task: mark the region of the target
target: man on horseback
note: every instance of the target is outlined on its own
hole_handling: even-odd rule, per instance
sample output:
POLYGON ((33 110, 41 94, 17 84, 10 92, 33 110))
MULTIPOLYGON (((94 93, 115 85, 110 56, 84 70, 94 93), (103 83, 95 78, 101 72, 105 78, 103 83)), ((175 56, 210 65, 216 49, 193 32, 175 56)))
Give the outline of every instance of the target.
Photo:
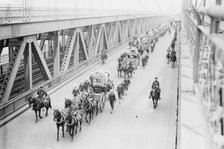
POLYGON ((107 55, 105 50, 103 50, 101 55, 101 59, 103 63, 105 62, 108 56, 107 55))
POLYGON ((160 96, 160 91, 161 93, 159 82, 157 77, 155 77, 155 79, 152 84, 152 89, 158 90, 159 94, 159 99, 161 99, 160 96))
POLYGON ((51 101, 48 94, 47 93, 43 88, 44 87, 40 87, 38 91, 37 92, 38 97, 40 98, 42 103, 45 104, 43 103, 48 103, 50 108, 52 108, 51 105, 51 101))

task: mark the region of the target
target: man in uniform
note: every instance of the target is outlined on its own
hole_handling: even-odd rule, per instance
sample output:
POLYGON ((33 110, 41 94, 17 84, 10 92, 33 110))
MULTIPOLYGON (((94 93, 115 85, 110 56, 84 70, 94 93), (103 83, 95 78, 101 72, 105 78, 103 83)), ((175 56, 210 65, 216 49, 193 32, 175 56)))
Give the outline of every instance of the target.
POLYGON ((116 101, 116 97, 112 89, 109 94, 109 97, 108 98, 110 102, 111 110, 111 115, 113 112, 114 108, 114 104, 116 101))
POLYGON ((51 105, 51 101, 47 93, 43 88, 44 87, 40 87, 40 88, 37 92, 38 97, 40 98, 42 103, 49 103, 49 107, 52 108, 51 105))
POLYGON ((155 77, 155 81, 154 79, 152 86, 152 89, 158 89, 159 95, 159 100, 160 98, 160 94, 161 90, 160 89, 160 85, 157 77, 155 77))

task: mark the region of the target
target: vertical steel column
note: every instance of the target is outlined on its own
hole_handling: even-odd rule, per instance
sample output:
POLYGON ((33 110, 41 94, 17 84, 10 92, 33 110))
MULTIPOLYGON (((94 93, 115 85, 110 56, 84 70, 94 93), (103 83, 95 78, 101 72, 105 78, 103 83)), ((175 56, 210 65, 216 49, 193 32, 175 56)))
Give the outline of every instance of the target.
POLYGON ((93 55, 93 45, 95 38, 94 37, 93 26, 90 26, 89 29, 90 37, 90 41, 88 47, 88 53, 90 59, 93 55))
POLYGON ((73 66, 74 67, 78 66, 79 62, 79 47, 80 49, 79 40, 80 42, 79 36, 79 32, 77 32, 76 35, 75 39, 76 37, 76 41, 74 47, 74 53, 73 66))
POLYGON ((62 45, 63 53, 65 50, 65 35, 63 30, 62 32, 62 45))
POLYGON ((58 75, 60 70, 60 51, 59 46, 60 48, 59 41, 59 33, 57 30, 55 33, 54 31, 53 40, 53 55, 54 53, 53 57, 54 59, 53 70, 53 75, 54 77, 58 75))
POLYGON ((25 81, 25 91, 32 89, 32 84, 33 86, 32 81, 32 54, 31 43, 27 43, 24 53, 24 73, 25 77, 24 75, 25 81))
MULTIPOLYGON (((198 72, 199 59, 200 55, 200 40, 201 32, 199 28, 197 27, 196 26, 195 41, 195 46, 193 60, 193 77, 194 83, 198 83, 198 77, 199 79, 198 72)), ((197 25, 201 25, 201 23, 202 23, 199 15, 193 7, 192 11, 197 21, 197 25)))
POLYGON ((8 53, 9 59, 8 58, 9 61, 9 65, 11 63, 13 56, 13 47, 11 46, 10 45, 8 49, 8 53))

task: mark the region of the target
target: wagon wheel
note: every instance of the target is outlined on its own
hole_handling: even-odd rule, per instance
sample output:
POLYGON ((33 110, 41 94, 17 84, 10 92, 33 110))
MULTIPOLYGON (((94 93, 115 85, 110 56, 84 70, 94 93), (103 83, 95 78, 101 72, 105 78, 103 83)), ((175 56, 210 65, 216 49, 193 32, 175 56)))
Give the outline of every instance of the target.
POLYGON ((114 83, 113 82, 109 85, 111 86, 111 90, 115 91, 114 90, 114 83))
POLYGON ((101 98, 99 104, 100 104, 99 108, 101 113, 103 112, 105 104, 105 95, 103 94, 102 93, 101 98))

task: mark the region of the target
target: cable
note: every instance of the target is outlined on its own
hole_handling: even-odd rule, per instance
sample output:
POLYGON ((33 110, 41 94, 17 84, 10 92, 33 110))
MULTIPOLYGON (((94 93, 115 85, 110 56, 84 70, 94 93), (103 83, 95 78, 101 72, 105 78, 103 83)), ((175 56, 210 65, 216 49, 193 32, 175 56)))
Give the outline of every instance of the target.
POLYGON ((164 12, 161 8, 159 3, 158 0, 154 0, 157 5, 157 6, 162 13, 164 13, 164 12))
POLYGON ((141 5, 143 4, 139 1, 141 0, 137 0, 141 7, 146 11, 150 12, 147 8, 146 9, 144 5, 141 5))

